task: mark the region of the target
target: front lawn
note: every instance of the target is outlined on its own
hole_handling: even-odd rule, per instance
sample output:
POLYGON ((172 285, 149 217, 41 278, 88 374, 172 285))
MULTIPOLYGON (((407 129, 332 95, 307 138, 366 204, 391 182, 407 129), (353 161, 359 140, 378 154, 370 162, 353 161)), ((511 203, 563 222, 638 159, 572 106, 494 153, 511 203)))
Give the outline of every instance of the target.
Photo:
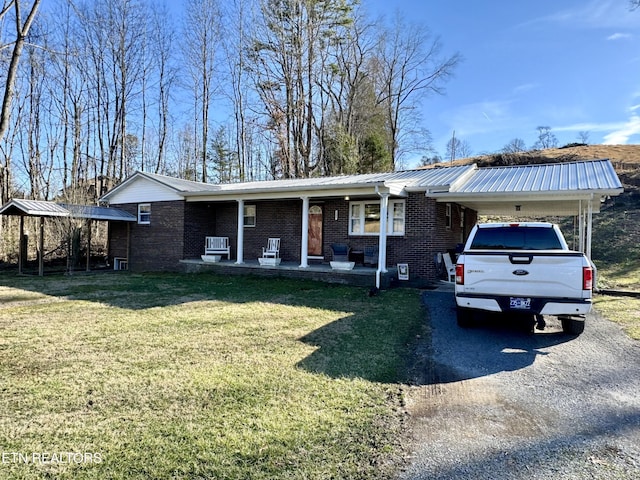
POLYGON ((136 275, 119 274, 37 277, 0 276, 0 442, 2 446, 0 478, 140 478, 272 479, 383 478, 392 473, 402 421, 401 386, 406 379, 406 358, 412 342, 424 326, 418 291, 407 289, 389 290, 369 298, 367 289, 291 280, 170 274, 136 275))

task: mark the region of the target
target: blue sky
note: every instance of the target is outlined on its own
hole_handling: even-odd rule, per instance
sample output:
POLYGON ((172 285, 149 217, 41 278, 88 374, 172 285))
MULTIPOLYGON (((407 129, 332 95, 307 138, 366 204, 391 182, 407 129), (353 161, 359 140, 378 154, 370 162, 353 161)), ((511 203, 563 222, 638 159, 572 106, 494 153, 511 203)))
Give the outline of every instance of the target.
POLYGON ((465 58, 446 87, 446 96, 430 98, 424 106, 425 125, 431 131, 435 148, 442 156, 454 130, 457 138, 468 142, 474 155, 498 151, 514 138, 521 138, 529 148, 535 141, 537 126, 550 126, 560 145, 578 141, 579 131, 589 131, 589 143, 625 144, 640 143, 640 11, 630 12, 628 0, 526 0, 456 0, 363 0, 362 4, 373 15, 393 16, 397 9, 412 21, 423 23, 435 34, 440 36, 446 53, 458 52, 465 58))

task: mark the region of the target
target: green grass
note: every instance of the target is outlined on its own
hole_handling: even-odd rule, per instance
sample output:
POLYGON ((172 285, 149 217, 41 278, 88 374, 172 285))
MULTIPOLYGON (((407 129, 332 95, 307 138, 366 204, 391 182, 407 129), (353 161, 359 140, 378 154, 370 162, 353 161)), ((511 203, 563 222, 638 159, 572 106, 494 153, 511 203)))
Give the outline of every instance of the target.
POLYGON ((407 289, 385 291, 376 297, 368 297, 366 289, 297 281, 199 275, 156 274, 152 275, 104 275, 33 278, 0 275, 0 441, 4 455, 0 460, 0 478, 142 478, 237 478, 241 479, 294 478, 381 478, 392 475, 402 422, 401 401, 408 351, 423 322, 418 291, 407 289), (69 462, 65 452, 93 453, 93 461, 69 462), (32 461, 34 455, 62 453, 63 462, 32 461))

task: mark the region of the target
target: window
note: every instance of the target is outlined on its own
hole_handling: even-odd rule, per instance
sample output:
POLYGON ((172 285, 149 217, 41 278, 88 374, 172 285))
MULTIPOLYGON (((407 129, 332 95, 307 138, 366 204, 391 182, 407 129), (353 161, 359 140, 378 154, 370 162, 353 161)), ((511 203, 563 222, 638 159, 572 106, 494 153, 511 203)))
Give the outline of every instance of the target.
POLYGON ((244 227, 256 227, 256 205, 244 205, 244 227))
MULTIPOLYGON (((365 201, 363 202, 350 202, 349 235, 378 235, 380 231, 380 201, 365 201)), ((390 235, 403 235, 405 222, 405 200, 390 200, 388 205, 387 226, 387 233, 390 235)))
POLYGON ((486 250, 561 250, 563 247, 554 230, 547 227, 542 228, 534 227, 497 227, 493 228, 484 228, 478 229, 471 245, 471 249, 486 250))
POLYGON ((451 230, 452 226, 452 207, 450 203, 446 203, 446 228, 451 230))
POLYGON ((151 204, 139 204, 138 207, 138 223, 141 224, 150 224, 151 208, 151 204))

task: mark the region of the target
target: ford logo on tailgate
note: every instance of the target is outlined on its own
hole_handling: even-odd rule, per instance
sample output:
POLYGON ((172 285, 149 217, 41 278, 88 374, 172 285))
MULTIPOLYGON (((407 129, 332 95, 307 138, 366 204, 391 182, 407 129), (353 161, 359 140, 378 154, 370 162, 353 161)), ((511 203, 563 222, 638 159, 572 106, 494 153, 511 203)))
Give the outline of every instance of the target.
POLYGON ((515 275, 520 276, 524 276, 529 274, 529 272, 523 269, 518 269, 511 272, 515 275))

